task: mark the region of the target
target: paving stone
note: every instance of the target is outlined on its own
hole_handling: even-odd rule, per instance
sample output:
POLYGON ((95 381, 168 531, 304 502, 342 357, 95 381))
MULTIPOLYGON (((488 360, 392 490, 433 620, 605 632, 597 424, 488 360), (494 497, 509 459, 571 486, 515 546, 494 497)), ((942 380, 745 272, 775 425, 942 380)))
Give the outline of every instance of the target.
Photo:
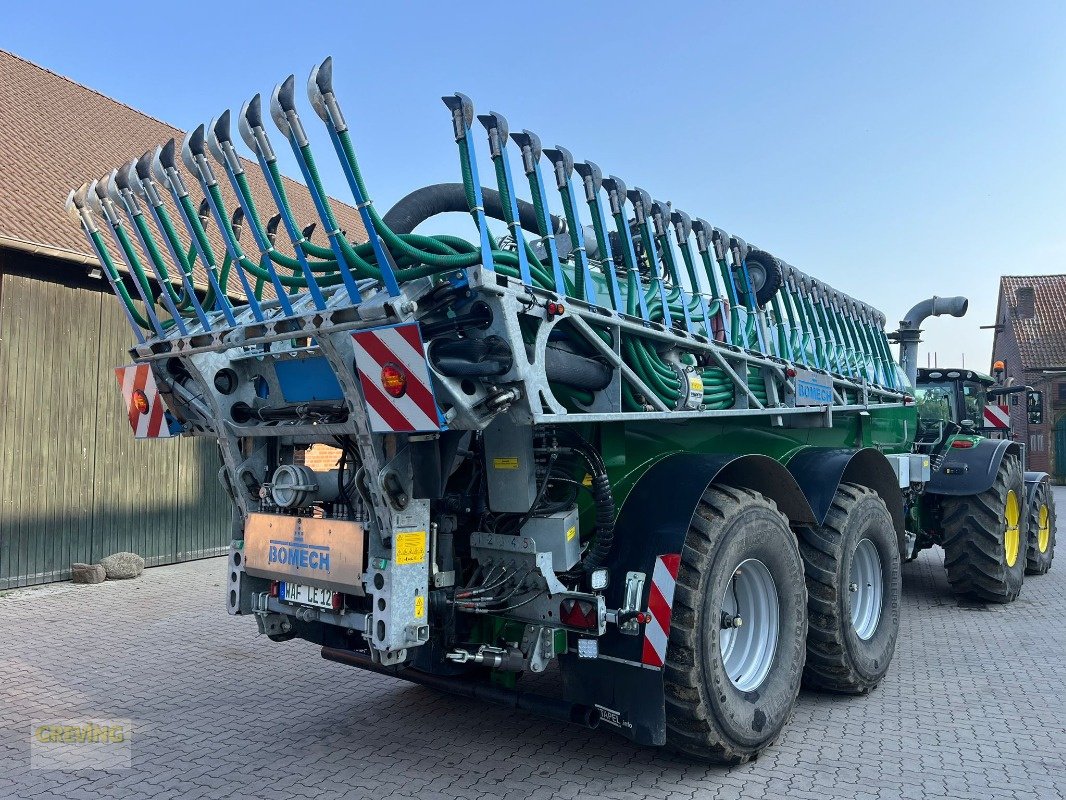
MULTIPOLYGON (((1066 562, 1056 564, 1048 575, 1027 578, 1018 602, 989 611, 960 607, 947 585, 940 551, 933 550, 903 568, 904 606, 896 658, 883 684, 865 698, 803 692, 786 735, 757 761, 732 770, 690 763, 664 750, 640 749, 619 738, 449 696, 324 661, 313 644, 297 641, 279 644, 257 636, 253 620, 226 616, 223 600, 225 560, 216 559, 150 569, 136 582, 103 583, 90 591, 70 586, 9 592, 0 599, 0 797, 215 798, 244 796, 262 798, 592 798, 859 798, 1063 798, 1066 785, 1066 693, 1053 690, 1066 684, 1066 562), (29 738, 32 720, 130 719, 133 768, 122 773, 30 771, 29 738)), ((1056 500, 1066 510, 1066 489, 1055 488, 1056 500)))

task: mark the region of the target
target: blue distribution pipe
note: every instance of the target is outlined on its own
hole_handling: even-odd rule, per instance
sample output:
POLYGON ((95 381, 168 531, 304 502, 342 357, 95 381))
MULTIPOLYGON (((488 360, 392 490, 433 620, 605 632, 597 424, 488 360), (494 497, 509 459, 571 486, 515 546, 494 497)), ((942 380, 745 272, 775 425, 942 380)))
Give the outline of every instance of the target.
POLYGON ((595 227, 602 235, 602 242, 597 242, 601 249, 601 262, 606 275, 607 284, 613 309, 618 312, 625 312, 617 277, 614 259, 605 217, 599 194, 602 181, 602 172, 596 164, 589 160, 575 165, 575 169, 583 180, 588 206, 594 218, 595 227))
POLYGON ((756 298, 743 250, 744 244, 731 249, 734 259, 734 263, 739 262, 739 269, 745 288, 745 306, 747 313, 755 317, 756 322, 755 326, 757 343, 760 352, 769 354, 771 352, 765 340, 763 333, 763 322, 757 309, 756 298))
POLYGON ((575 285, 579 279, 584 289, 584 300, 591 304, 597 304, 596 288, 591 276, 584 238, 584 233, 572 180, 574 165, 573 157, 568 150, 558 145, 554 148, 545 150, 544 154, 552 164, 556 177, 557 188, 564 201, 570 209, 573 217, 573 224, 569 233, 577 267, 577 275, 575 275, 575 285))
MULTIPOLYGON (((126 214, 130 218, 131 226, 138 241, 149 262, 162 290, 161 297, 182 336, 187 335, 188 331, 183 319, 172 300, 166 286, 166 282, 158 266, 150 255, 151 250, 134 217, 143 215, 140 209, 135 206, 131 208, 128 202, 123 202, 122 205, 126 214)), ((180 272, 180 265, 177 266, 180 272)))
POLYGON ((271 115, 275 124, 288 142, 300 169, 314 206, 324 227, 349 299, 354 304, 361 303, 362 297, 355 280, 351 274, 345 254, 339 240, 341 233, 336 227, 325 198, 319 190, 317 176, 313 171, 304 150, 309 144, 301 122, 295 108, 294 95, 294 76, 290 75, 285 81, 275 87, 271 97, 271 115))
POLYGON ((302 247, 303 236, 285 203, 270 166, 275 160, 265 132, 261 125, 253 124, 247 115, 250 109, 255 109, 254 113, 258 116, 259 94, 250 100, 241 111, 241 120, 248 125, 246 142, 254 152, 259 166, 294 250, 295 257, 299 263, 309 292, 316 309, 320 311, 326 308, 325 299, 310 267, 302 247), (271 159, 267 158, 266 153, 270 153, 271 159))
MULTIPOLYGON (((122 246, 118 233, 118 221, 109 219, 106 211, 103 215, 106 220, 116 247, 120 252, 130 274, 133 278, 132 282, 145 307, 147 315, 157 335, 163 337, 164 331, 151 302, 150 298, 146 296, 144 288, 137 278, 129 256, 122 246)), ((95 193, 96 187, 95 180, 89 187, 89 193, 95 193)))
POLYGON ((479 241, 483 268, 491 272, 495 272, 492 250, 477 164, 476 155, 471 135, 471 126, 474 113, 472 101, 466 96, 457 92, 450 96, 442 97, 442 101, 451 112, 455 139, 461 151, 461 161, 465 161, 468 169, 474 201, 474 208, 470 209, 474 216, 476 225, 479 231, 479 241))
POLYGON ((197 318, 205 332, 213 331, 208 317, 197 296, 193 283, 182 267, 182 262, 170 239, 162 222, 158 209, 144 184, 143 178, 141 187, 145 188, 149 211, 171 258, 180 273, 185 296, 189 298, 197 318))
POLYGON ((686 213, 674 210, 671 214, 671 220, 678 246, 681 250, 692 292, 698 300, 705 333, 708 339, 713 339, 713 333, 706 298, 707 293, 699 276, 699 271, 695 269, 695 262, 690 240, 691 228, 691 221, 686 213))
POLYGON ((251 311, 253 316, 257 322, 263 322, 265 318, 261 306, 247 277, 246 271, 242 263, 243 252, 231 234, 224 211, 218 207, 211 189, 217 189, 217 183, 202 151, 198 153, 192 150, 191 143, 194 137, 199 136, 202 148, 202 139, 204 126, 200 125, 192 132, 186 136, 182 149, 182 156, 187 168, 196 175, 215 222, 222 236, 229 255, 235 267, 251 311))
MULTIPOLYGON (((245 194, 237 175, 243 174, 244 170, 232 147, 229 137, 229 110, 211 123, 208 144, 216 158, 226 173, 244 217, 250 221, 256 220, 255 210, 251 201, 245 194), (224 138, 218 136, 220 128, 227 134, 224 138)), ((285 316, 290 317, 294 315, 294 311, 285 288, 281 282, 269 254, 273 247, 265 237, 259 225, 251 224, 252 236, 260 253, 260 267, 268 272, 279 303, 285 316)))
POLYGON ((689 308, 690 294, 686 291, 677 267, 676 255, 673 250, 666 226, 669 209, 662 203, 654 201, 651 207, 651 220, 656 240, 660 243, 663 264, 669 272, 671 279, 679 294, 685 330, 691 334, 695 333, 689 308))
POLYGON ((146 340, 129 307, 123 300, 116 279, 109 268, 110 259, 109 254, 103 252, 92 234, 98 231, 90 216, 83 206, 83 201, 78 196, 80 190, 70 192, 67 202, 68 214, 72 209, 76 211, 83 231, 90 246, 96 255, 102 270, 121 306, 138 344, 144 344, 146 340))
POLYGON ((645 190, 638 188, 628 191, 628 197, 634 208, 637 223, 643 230, 643 238, 646 242, 647 253, 645 254, 652 274, 652 282, 657 287, 662 307, 664 324, 668 328, 672 328, 672 318, 669 308, 665 286, 659 268, 659 260, 649 214, 650 196, 645 190))
POLYGON ((325 124, 355 202, 359 214, 367 234, 387 292, 394 298, 401 294, 395 274, 394 262, 378 232, 368 208, 372 201, 364 195, 339 135, 349 130, 336 99, 330 87, 331 59, 327 59, 321 67, 314 67, 308 82, 308 92, 313 106, 325 124), (322 73, 323 84, 319 83, 320 71, 323 67, 326 71, 322 73))
POLYGON ((641 319, 646 323, 651 321, 646 299, 646 294, 638 267, 632 236, 625 211, 625 205, 628 195, 625 183, 614 175, 602 180, 603 189, 607 192, 610 211, 615 220, 616 231, 624 246, 623 256, 627 271, 627 277, 633 277, 637 290, 637 304, 641 319))
POLYGON ((524 285, 533 286, 533 281, 527 251, 527 245, 524 233, 519 222, 518 204, 507 151, 507 145, 509 138, 509 129, 506 119, 500 114, 492 112, 486 115, 479 115, 478 118, 486 129, 492 160, 500 164, 503 184, 500 188, 508 198, 507 216, 509 216, 508 227, 515 240, 521 281, 524 285))
POLYGON ((704 268, 702 272, 706 279, 713 299, 718 301, 719 305, 718 315, 721 321, 724 337, 731 338, 731 333, 729 315, 729 295, 721 281, 720 271, 717 267, 717 257, 713 250, 712 239, 713 228, 705 220, 697 217, 692 223, 692 230, 696 232, 697 249, 703 263, 704 268))
POLYGON ((542 147, 539 136, 528 130, 524 130, 520 133, 512 133, 511 138, 521 149, 524 171, 531 184, 531 188, 536 194, 534 205, 537 209, 538 221, 542 235, 546 241, 556 293, 561 296, 566 296, 566 287, 551 218, 548 209, 547 195, 540 166, 542 147))
POLYGON ((202 246, 198 233, 205 235, 202 228, 198 228, 199 220, 191 220, 181 200, 188 196, 185 186, 173 161, 174 140, 172 138, 164 148, 158 149, 155 154, 153 164, 165 178, 178 211, 196 250, 204 265, 210 284, 216 295, 216 304, 231 327, 237 325, 228 296, 219 284, 216 265, 202 246), (165 156, 166 162, 162 161, 165 156))

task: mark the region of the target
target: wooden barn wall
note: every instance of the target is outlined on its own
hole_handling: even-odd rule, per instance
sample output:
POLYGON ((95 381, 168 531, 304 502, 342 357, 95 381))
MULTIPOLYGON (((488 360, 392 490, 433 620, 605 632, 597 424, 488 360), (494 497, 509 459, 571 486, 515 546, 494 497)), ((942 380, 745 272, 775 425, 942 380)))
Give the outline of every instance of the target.
POLYGON ((79 284, 53 282, 11 270, 11 256, 0 253, 0 589, 68 579, 71 562, 92 562, 122 549, 141 554, 151 566, 207 557, 225 552, 229 539, 229 504, 217 477, 219 461, 214 441, 196 438, 136 442, 130 429, 112 368, 129 362, 130 331, 114 296, 79 284))

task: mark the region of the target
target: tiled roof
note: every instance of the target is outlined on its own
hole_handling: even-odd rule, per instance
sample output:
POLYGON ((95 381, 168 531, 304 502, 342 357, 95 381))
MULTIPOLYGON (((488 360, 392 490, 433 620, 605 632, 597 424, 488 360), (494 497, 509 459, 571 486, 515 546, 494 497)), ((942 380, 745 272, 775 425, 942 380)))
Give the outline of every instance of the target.
POLYGON ((1001 282, 997 322, 1010 328, 1018 344, 1023 368, 1066 368, 1066 275, 1040 275, 1036 276, 1001 276, 1001 282), (1019 291, 1031 287, 1033 299, 1032 316, 1029 315, 1028 304, 1023 292, 1022 304, 1019 309, 1019 291))
MULTIPOLYGON (((83 233, 64 213, 64 203, 70 190, 105 173, 176 136, 180 145, 183 132, 86 87, 0 49, 0 249, 5 238, 52 248, 72 259, 95 261, 83 233)), ((286 179, 286 189, 297 220, 303 225, 318 220, 305 185, 286 179)), ((257 164, 245 163, 254 198, 264 223, 276 210, 257 164)), ((333 201, 340 226, 355 241, 365 240, 365 233, 354 207, 333 201)), ((216 170, 229 210, 238 207, 220 166, 216 170)), ((185 178, 197 206, 202 196, 197 183, 188 174, 185 178)), ((210 225, 213 244, 220 261, 225 251, 223 242, 210 225)), ((251 235, 242 237, 243 246, 255 254, 251 235)), ((320 224, 314 240, 325 246, 320 224)), ((235 278, 231 277, 230 291, 240 290, 235 278)), ((284 235, 278 235, 278 250, 283 250, 284 235)), ((204 109, 205 120, 218 109, 204 109)), ((185 230, 172 210, 182 235, 185 230)), ((117 264, 121 264, 117 251, 112 250, 117 264)), ((275 145, 285 145, 277 135, 275 145)))

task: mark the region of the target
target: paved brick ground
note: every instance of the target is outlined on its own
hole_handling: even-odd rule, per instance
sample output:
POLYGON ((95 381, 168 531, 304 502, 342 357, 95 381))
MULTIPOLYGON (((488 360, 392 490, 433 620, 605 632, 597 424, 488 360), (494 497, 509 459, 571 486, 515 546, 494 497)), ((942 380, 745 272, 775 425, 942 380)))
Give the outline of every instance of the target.
MULTIPOLYGON (((255 635, 254 622, 224 615, 220 559, 151 570, 139 581, 88 587, 61 585, 0 595, 0 797, 202 797, 647 798, 1007 798, 1066 797, 1066 554, 1049 575, 1027 581, 1021 600, 1009 607, 963 608, 950 595, 937 552, 930 552, 904 570, 905 619, 896 658, 884 684, 866 699, 804 693, 783 739, 755 763, 729 770, 692 765, 658 750, 636 748, 618 738, 462 700, 320 660, 315 646, 300 642, 277 645, 255 635), (30 725, 32 720, 87 717, 132 718, 133 769, 115 773, 29 770, 30 725)), ((1059 490, 1058 507, 1066 510, 1066 490, 1059 490)))

